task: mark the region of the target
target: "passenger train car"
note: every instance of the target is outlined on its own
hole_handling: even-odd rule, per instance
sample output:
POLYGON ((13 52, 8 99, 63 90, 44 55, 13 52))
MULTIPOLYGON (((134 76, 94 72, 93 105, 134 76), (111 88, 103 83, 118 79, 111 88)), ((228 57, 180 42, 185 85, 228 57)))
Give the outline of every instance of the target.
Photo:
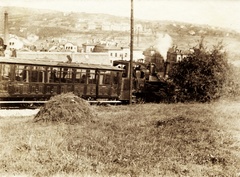
POLYGON ((66 62, 45 61, 15 58, 0 57, 0 104, 11 103, 17 104, 24 103, 43 103, 51 97, 58 94, 72 92, 76 95, 92 102, 99 100, 116 103, 120 102, 120 100, 127 100, 122 93, 122 75, 123 69, 117 67, 111 66, 90 64, 66 62))

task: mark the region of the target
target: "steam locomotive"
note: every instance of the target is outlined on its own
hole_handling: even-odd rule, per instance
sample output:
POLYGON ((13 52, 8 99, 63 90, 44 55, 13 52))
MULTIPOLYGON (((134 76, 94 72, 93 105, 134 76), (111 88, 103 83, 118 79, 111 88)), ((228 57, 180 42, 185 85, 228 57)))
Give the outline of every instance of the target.
POLYGON ((162 73, 157 71, 157 67, 155 63, 133 62, 133 75, 131 78, 132 86, 132 90, 130 90, 130 61, 118 60, 113 62, 113 66, 81 63, 75 63, 68 60, 65 62, 49 61, 37 59, 27 59, 7 57, 0 57, 0 105, 16 105, 27 106, 44 103, 52 97, 52 96, 63 93, 72 92, 76 95, 87 100, 91 103, 127 103, 131 100, 135 102, 159 102, 165 98, 169 93, 170 88, 166 81, 165 77, 167 72, 167 65, 162 73), (133 97, 130 99, 130 94, 133 97))
MULTIPOLYGON (((133 62, 133 66, 132 71, 133 69, 132 84, 132 91, 133 101, 138 103, 149 102, 158 102, 167 101, 167 102, 171 101, 173 95, 175 90, 175 87, 170 83, 172 82, 168 82, 168 74, 170 63, 163 62, 163 63, 157 66, 156 63, 150 62, 146 63, 140 62, 133 62)), ((122 79, 122 87, 123 87, 122 91, 122 95, 126 95, 129 94, 129 90, 130 66, 130 62, 128 61, 118 60, 113 62, 113 66, 122 66, 123 70, 122 79)), ((122 98, 125 98, 127 102, 130 98, 126 96, 122 98)))

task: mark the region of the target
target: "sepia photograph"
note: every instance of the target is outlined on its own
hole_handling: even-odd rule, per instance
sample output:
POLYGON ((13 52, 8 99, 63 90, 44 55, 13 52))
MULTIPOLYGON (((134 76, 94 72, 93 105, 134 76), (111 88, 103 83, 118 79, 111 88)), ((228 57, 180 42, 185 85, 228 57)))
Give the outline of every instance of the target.
POLYGON ((193 177, 231 177, 240 177, 240 52, 239 48, 240 44, 240 0, 73 0, 1 0, 0 5, 0 176, 7 177, 193 177))

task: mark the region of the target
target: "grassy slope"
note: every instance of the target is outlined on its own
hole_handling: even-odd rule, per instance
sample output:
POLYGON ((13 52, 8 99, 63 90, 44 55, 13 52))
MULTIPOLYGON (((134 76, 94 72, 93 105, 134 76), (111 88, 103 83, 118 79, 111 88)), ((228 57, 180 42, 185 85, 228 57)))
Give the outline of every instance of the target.
POLYGON ((33 123, 31 117, 22 119, 16 118, 7 119, 1 118, 4 123, 0 124, 1 135, 0 140, 0 174, 22 174, 33 176, 65 176, 68 174, 71 176, 82 176, 86 175, 97 176, 179 176, 234 176, 239 172, 240 166, 239 145, 236 140, 240 137, 234 137, 230 133, 236 134, 240 131, 239 127, 238 112, 232 107, 234 104, 226 102, 220 102, 212 104, 152 104, 125 106, 96 107, 98 114, 96 118, 90 122, 84 122, 80 125, 70 125, 61 123, 57 124, 45 124, 33 123))

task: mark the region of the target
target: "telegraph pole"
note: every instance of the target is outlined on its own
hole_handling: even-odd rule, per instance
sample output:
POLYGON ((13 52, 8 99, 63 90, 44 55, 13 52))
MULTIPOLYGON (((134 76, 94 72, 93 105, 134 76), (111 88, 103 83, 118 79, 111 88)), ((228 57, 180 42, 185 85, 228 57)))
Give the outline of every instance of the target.
POLYGON ((132 66, 133 68, 133 40, 134 26, 133 11, 133 0, 131 0, 131 12, 130 27, 131 28, 130 31, 130 69, 129 84, 129 104, 132 104, 132 89, 133 85, 132 80, 133 70, 132 66))

